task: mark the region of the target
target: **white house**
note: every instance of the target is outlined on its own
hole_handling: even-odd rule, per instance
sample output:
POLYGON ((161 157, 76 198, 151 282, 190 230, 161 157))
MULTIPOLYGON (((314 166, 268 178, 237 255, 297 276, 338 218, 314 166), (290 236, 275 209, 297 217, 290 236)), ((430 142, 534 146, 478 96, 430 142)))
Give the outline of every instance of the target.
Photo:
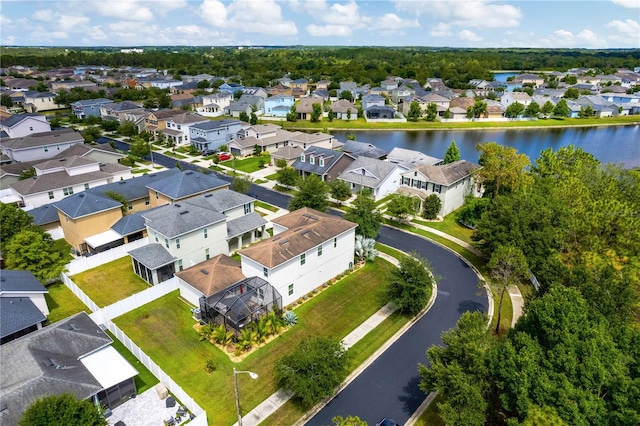
POLYGON ((55 103, 54 101, 56 96, 57 95, 51 92, 46 92, 28 91, 24 93, 24 105, 25 109, 29 112, 35 112, 52 110, 57 109, 61 109, 65 108, 65 105, 55 103))
POLYGON ((202 99, 202 106, 197 108, 196 111, 200 114, 207 117, 212 117, 219 116, 223 115, 224 111, 230 104, 233 100, 233 95, 229 92, 224 91, 215 94, 203 96, 202 99))
POLYGON ((307 208, 303 208, 273 220, 274 236, 240 251, 242 272, 247 277, 259 277, 269 282, 282 295, 283 305, 288 305, 320 286, 324 283, 353 266, 355 234, 356 224, 343 219, 307 208))
POLYGON ((507 107, 513 103, 517 102, 527 107, 531 103, 532 99, 527 93, 523 92, 507 92, 502 95, 500 99, 500 103, 506 107, 507 107))
POLYGON ((376 201, 383 198, 387 195, 396 192, 401 183, 401 175, 408 169, 403 165, 368 157, 360 156, 341 173, 337 178, 349 183, 353 192, 358 192, 363 189, 367 189, 371 191, 373 197, 376 201))
POLYGON ((471 172, 480 166, 465 160, 460 160, 452 163, 441 165, 433 165, 423 164, 402 174, 402 184, 398 190, 401 194, 420 197, 421 203, 429 196, 435 194, 440 198, 442 205, 439 215, 444 216, 464 205, 466 195, 478 197, 482 195, 474 181, 471 172))
POLYGON ((51 158, 74 145, 79 144, 84 144, 84 139, 80 133, 67 128, 41 133, 36 133, 20 137, 0 140, 0 148, 3 154, 9 157, 12 161, 21 162, 25 162, 43 160, 51 158))
POLYGON ((7 117, 0 120, 0 130, 5 133, 7 138, 18 138, 27 136, 36 133, 51 132, 51 127, 45 116, 34 113, 27 113, 25 114, 18 114, 7 117))
POLYGON ((206 122, 210 120, 196 113, 186 112, 185 113, 175 116, 166 120, 166 126, 162 133, 169 139, 173 140, 174 144, 179 145, 187 145, 191 144, 189 127, 206 122))

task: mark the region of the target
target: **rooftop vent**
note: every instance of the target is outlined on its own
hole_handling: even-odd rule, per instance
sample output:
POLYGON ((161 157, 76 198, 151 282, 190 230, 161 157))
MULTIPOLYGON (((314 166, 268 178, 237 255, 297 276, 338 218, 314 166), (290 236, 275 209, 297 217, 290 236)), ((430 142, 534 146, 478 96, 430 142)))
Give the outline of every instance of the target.
POLYGON ((318 217, 307 213, 303 214, 303 217, 305 217, 311 220, 318 220, 318 217))
POLYGON ((77 195, 81 198, 82 198, 86 195, 82 193, 81 193, 77 195))
POLYGON ((188 171, 184 173, 186 174, 184 175, 190 175, 194 173, 192 171, 188 171))
POLYGON ((289 242, 289 240, 288 239, 284 239, 278 244, 283 245, 289 242))
POLYGON ((177 203, 173 205, 176 207, 179 208, 181 207, 181 204, 177 203))
POLYGON ((184 215, 188 213, 190 211, 186 210, 184 211, 183 211, 178 214, 183 215, 184 215))
POLYGON ((212 197, 212 194, 208 193, 209 194, 205 194, 204 197, 207 198, 212 197))
POLYGON ((200 272, 205 275, 208 275, 209 273, 207 270, 203 269, 201 269, 200 272))

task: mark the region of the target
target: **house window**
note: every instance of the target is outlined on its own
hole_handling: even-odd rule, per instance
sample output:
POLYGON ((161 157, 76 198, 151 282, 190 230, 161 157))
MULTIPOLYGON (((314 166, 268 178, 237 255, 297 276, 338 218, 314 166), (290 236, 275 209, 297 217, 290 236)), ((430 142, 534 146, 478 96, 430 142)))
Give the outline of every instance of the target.
POLYGON ((246 214, 251 213, 251 205, 252 204, 248 203, 244 205, 244 213, 246 214))
POLYGON ((145 206, 148 206, 150 203, 150 197, 145 197, 145 206))
POLYGON ((288 294, 289 296, 293 295, 294 291, 294 285, 293 283, 288 286, 288 294))
POLYGON ((409 186, 410 184, 410 179, 407 177, 403 177, 402 180, 402 184, 405 185, 409 186))
POLYGON ((44 149, 44 152, 48 152, 48 146, 46 146, 42 149, 44 149))
POLYGON ((208 232, 207 228, 204 228, 203 231, 203 236, 206 240, 208 237, 208 232))
POLYGON ((33 131, 33 127, 31 125, 29 128, 29 131, 33 131))
POLYGON ((205 250, 205 256, 206 260, 210 259, 210 250, 211 249, 207 248, 205 250))
POLYGON ((166 237, 165 239, 165 244, 166 248, 167 248, 171 247, 169 245, 169 241, 166 237))
POLYGON ((133 206, 131 203, 127 203, 127 210, 131 211, 131 209, 132 211, 134 207, 133 206))
POLYGON ((314 163, 315 165, 315 160, 314 156, 310 156, 309 163, 313 165, 314 163))
POLYGON ((438 185, 434 183, 433 186, 433 192, 441 193, 441 185, 438 185))
POLYGON ((300 259, 300 265, 304 265, 306 262, 306 254, 302 253, 304 254, 301 254, 300 259))
POLYGON ((182 271, 183 269, 183 263, 182 259, 179 259, 178 262, 178 267, 179 271, 182 271))
POLYGON ((87 183, 84 184, 84 189, 87 190, 89 189, 89 184, 87 183))
POLYGON ((156 190, 155 192, 155 198, 158 199, 159 199, 159 194, 156 190))
POLYGON ((177 125, 177 129, 180 130, 181 130, 181 125, 177 125))
POLYGON ((264 277, 268 277, 268 269, 267 267, 263 267, 263 275, 264 277))
POLYGON ((49 199, 54 199, 54 195, 53 191, 49 191, 48 194, 49 199))
POLYGON ((181 245, 180 244, 180 240, 178 237, 176 240, 176 248, 179 249, 180 249, 181 245))
POLYGON ((154 232, 155 241, 158 242, 159 242, 158 233, 156 232, 154 232))
POLYGON ((303 164, 305 162, 305 158, 304 154, 301 154, 300 159, 300 160, 303 164))
POLYGON ((334 238, 334 242, 333 240, 334 244, 334 248, 338 247, 337 246, 337 238, 334 238))
POLYGON ((319 165, 320 167, 324 167, 324 160, 325 159, 321 158, 319 160, 319 165))
POLYGON ((317 249, 318 257, 322 256, 322 251, 323 249, 321 244, 317 249))
POLYGON ((63 188, 63 193, 65 196, 72 195, 74 192, 72 187, 66 187, 68 188, 63 188))

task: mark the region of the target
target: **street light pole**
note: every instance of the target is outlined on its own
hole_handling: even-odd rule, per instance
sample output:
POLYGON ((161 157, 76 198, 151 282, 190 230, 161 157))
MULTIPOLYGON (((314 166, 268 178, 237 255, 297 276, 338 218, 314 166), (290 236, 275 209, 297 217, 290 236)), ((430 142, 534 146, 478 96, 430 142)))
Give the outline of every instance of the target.
POLYGON ((258 378, 258 374, 248 371, 237 371, 235 367, 233 368, 234 376, 235 394, 237 411, 238 419, 238 426, 242 426, 242 419, 240 403, 239 392, 238 388, 237 375, 242 373, 246 373, 254 380, 258 378))

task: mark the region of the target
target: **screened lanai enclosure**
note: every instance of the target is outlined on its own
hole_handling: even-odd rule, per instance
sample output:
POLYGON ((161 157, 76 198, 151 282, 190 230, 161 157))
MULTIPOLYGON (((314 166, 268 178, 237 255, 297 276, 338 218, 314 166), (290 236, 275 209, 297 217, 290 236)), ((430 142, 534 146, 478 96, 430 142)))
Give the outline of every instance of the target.
POLYGON ((250 323, 258 320, 269 312, 282 309, 282 297, 274 287, 266 281, 258 277, 251 277, 242 280, 211 296, 200 298, 201 320, 207 323, 224 324, 227 329, 237 333, 250 323))

